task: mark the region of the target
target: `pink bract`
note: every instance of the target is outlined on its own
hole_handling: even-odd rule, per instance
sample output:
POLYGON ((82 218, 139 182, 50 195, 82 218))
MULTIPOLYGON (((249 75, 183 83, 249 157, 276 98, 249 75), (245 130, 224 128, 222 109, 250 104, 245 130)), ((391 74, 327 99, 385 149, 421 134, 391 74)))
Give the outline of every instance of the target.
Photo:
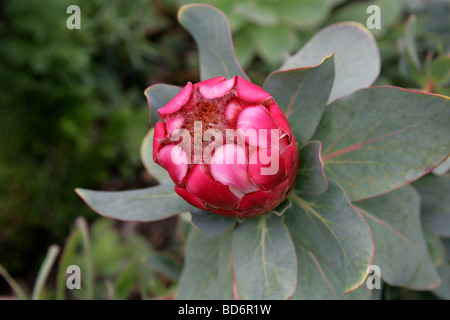
POLYGON ((282 111, 270 95, 260 87, 237 75, 230 79, 217 77, 194 84, 189 83, 166 105, 158 110, 161 120, 155 126, 153 146, 153 159, 167 170, 174 183, 177 194, 195 207, 229 217, 250 218, 264 214, 276 208, 291 192, 297 174, 299 163, 298 150, 288 122, 282 111))

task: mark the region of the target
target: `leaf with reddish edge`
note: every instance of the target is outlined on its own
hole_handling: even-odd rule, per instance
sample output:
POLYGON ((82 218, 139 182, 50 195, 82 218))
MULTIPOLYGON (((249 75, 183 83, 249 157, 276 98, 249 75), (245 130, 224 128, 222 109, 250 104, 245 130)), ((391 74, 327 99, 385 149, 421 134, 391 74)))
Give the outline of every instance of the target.
POLYGON ((321 60, 318 65, 314 66, 273 72, 266 78, 263 88, 270 93, 279 106, 283 111, 291 126, 291 130, 295 136, 299 146, 303 146, 312 136, 321 118, 326 106, 334 80, 334 59, 332 55, 321 60))
POLYGON ((236 74, 246 79, 249 79, 240 66, 235 55, 230 28, 227 18, 221 11, 214 7, 207 5, 194 4, 181 7, 178 13, 178 21, 194 38, 197 44, 199 52, 200 68, 200 76, 201 80, 205 80, 219 76, 225 76, 228 80, 236 74))
POLYGON ((306 193, 320 194, 326 190, 328 186, 328 182, 324 173, 323 164, 321 157, 321 152, 322 144, 318 141, 312 141, 299 150, 300 165, 295 186, 295 190, 306 193))
POLYGON ((298 262, 298 286, 293 299, 304 299, 311 297, 316 299, 329 298, 331 293, 337 297, 359 287, 367 276, 367 268, 371 265, 374 252, 374 244, 370 229, 366 221, 352 205, 341 187, 330 179, 327 191, 317 195, 298 193, 294 190, 289 197, 293 204, 284 214, 285 222, 289 230, 295 246, 298 262))
POLYGON ((450 199, 449 195, 450 185, 450 176, 436 176, 433 174, 428 174, 412 184, 419 192, 421 199, 421 214, 422 222, 429 227, 440 236, 448 238, 450 235, 450 199))
POLYGON ((365 283, 351 292, 346 293, 342 282, 329 264, 325 261, 315 255, 310 251, 301 246, 296 247, 299 266, 299 273, 297 290, 291 300, 367 300, 378 299, 381 294, 381 289, 369 289, 365 283))
POLYGON ((351 200, 359 200, 372 197, 389 192, 413 181, 429 172, 447 157, 450 149, 450 127, 447 122, 450 117, 450 98, 444 96, 429 94, 393 87, 384 86, 365 89, 329 104, 312 139, 322 141, 322 157, 327 178, 337 181, 344 189, 351 200))
POLYGON ((209 212, 204 210, 199 209, 196 211, 191 211, 191 224, 202 233, 207 236, 215 236, 220 234, 224 232, 232 226, 236 224, 237 220, 233 218, 226 217, 221 215, 209 212))
POLYGON ((375 40, 370 31, 365 28, 362 24, 354 22, 343 22, 328 26, 320 31, 310 40, 293 56, 284 63, 280 70, 285 70, 294 68, 298 68, 316 65, 324 58, 334 53, 335 71, 335 79, 328 102, 330 102, 353 92, 361 88, 369 86, 377 79, 380 69, 380 54, 375 40))
POLYGON ((297 267, 295 251, 289 232, 284 223, 283 218, 274 214, 266 214, 257 219, 251 219, 243 221, 236 229, 233 236, 233 274, 240 296, 244 299, 270 300, 287 299, 292 296, 296 288, 297 272, 297 267))
POLYGON ((162 108, 180 92, 183 88, 178 86, 163 84, 156 84, 147 88, 144 93, 146 97, 149 106, 150 118, 150 122, 153 127, 157 122, 161 120, 158 114, 158 109, 162 108))
POLYGON ((77 188, 76 191, 81 198, 95 211, 101 215, 109 218, 126 221, 155 221, 167 218, 181 212, 196 210, 174 192, 174 186, 172 182, 168 182, 161 185, 149 188, 125 191, 116 191, 112 192, 106 191, 97 191, 77 188))
POLYGON ((185 261, 178 288, 176 299, 181 300, 210 300, 232 300, 232 279, 231 266, 232 234, 233 230, 231 228, 219 235, 208 237, 204 235, 197 230, 192 228, 189 233, 186 245, 185 261))
POLYGON ((373 263, 380 267, 382 279, 391 285, 409 288, 415 290, 430 290, 435 288, 439 285, 440 281, 435 269, 434 264, 430 257, 422 229, 420 218, 420 199, 416 190, 408 185, 385 195, 353 203, 369 224, 373 234, 376 249, 373 263))

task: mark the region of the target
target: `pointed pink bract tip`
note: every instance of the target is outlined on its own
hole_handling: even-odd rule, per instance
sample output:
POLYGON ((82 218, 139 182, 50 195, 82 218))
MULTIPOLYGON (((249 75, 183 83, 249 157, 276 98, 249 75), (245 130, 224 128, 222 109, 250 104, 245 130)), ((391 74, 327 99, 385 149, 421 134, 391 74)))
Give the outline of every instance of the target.
POLYGON ((234 85, 235 80, 236 79, 232 78, 231 79, 223 81, 218 82, 214 84, 206 85, 199 86, 199 91, 202 96, 207 99, 215 99, 224 95, 230 91, 234 85))
POLYGON ((236 76, 237 80, 237 84, 236 88, 238 97, 244 100, 251 102, 263 101, 271 97, 271 95, 263 89, 257 85, 250 82, 239 76, 236 76))
POLYGON ((168 104, 158 110, 158 114, 163 118, 167 115, 174 113, 180 110, 186 103, 190 97, 192 90, 192 85, 190 82, 171 100, 170 100, 168 104))
POLYGON ((210 86, 222 81, 226 80, 226 78, 222 76, 218 76, 220 77, 217 77, 202 81, 192 85, 197 88, 197 87, 204 86, 210 86))

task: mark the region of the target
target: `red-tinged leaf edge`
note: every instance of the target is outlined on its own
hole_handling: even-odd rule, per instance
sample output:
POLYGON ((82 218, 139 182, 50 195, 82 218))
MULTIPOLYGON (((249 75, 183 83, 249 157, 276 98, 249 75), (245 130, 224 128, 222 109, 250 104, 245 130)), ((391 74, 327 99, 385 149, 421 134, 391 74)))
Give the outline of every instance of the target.
MULTIPOLYGON (((432 171, 448 159, 450 158, 450 154, 449 154, 437 164, 434 166, 425 168, 422 175, 417 178, 388 191, 372 196, 362 198, 357 200, 358 201, 372 198, 384 195, 395 190, 399 189, 416 181, 432 171)), ((388 85, 381 85, 377 86, 372 86, 367 88, 363 88, 359 90, 366 90, 374 88, 390 88, 399 89, 408 92, 421 94, 434 96, 444 98, 450 101, 450 97, 441 94, 426 92, 418 90, 412 89, 408 89, 396 86, 388 85)), ((354 150, 356 150, 360 147, 371 143, 386 137, 391 136, 395 134, 400 133, 400 130, 391 134, 380 137, 358 144, 357 149, 352 146, 345 148, 346 152, 341 152, 342 150, 337 151, 332 153, 333 156, 328 155, 323 157, 321 155, 321 160, 325 161, 341 154, 354 150)), ((353 94, 351 93, 336 100, 344 98, 353 94)))
POLYGON ((363 220, 366 225, 367 229, 369 230, 372 242, 372 255, 370 263, 368 269, 367 267, 366 275, 359 285, 355 286, 355 287, 350 289, 344 293, 345 295, 357 289, 363 285, 367 277, 369 271, 369 267, 372 265, 374 257, 375 251, 375 243, 372 231, 368 223, 361 213, 359 211, 353 204, 346 194, 345 190, 341 187, 339 183, 335 181, 332 181, 340 188, 349 204, 358 214, 363 220))
MULTIPOLYGON (((334 56, 334 52, 332 52, 332 53, 325 57, 318 63, 314 65, 296 68, 292 68, 283 70, 276 70, 271 72, 266 78, 263 84, 262 88, 264 88, 270 76, 275 74, 282 73, 286 72, 299 70, 306 69, 310 69, 315 68, 321 65, 324 61, 333 56, 334 56)), ((285 116, 288 117, 289 115, 291 104, 289 107, 288 105, 288 110, 286 111, 285 116)), ((292 103, 295 99, 295 97, 294 96, 291 100, 292 103)))

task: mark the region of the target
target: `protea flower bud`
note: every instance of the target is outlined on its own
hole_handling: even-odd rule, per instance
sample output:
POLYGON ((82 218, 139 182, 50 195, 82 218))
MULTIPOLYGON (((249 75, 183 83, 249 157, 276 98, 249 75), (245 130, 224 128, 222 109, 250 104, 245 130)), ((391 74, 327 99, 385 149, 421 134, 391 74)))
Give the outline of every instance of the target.
POLYGON ((222 76, 194 84, 189 83, 166 105, 158 110, 161 120, 155 126, 153 146, 153 160, 166 169, 174 182, 177 194, 194 206, 212 212, 231 217, 250 218, 264 214, 278 206, 288 195, 291 190, 295 180, 299 164, 297 145, 287 120, 279 107, 268 93, 258 86, 238 76, 227 80, 222 76))

